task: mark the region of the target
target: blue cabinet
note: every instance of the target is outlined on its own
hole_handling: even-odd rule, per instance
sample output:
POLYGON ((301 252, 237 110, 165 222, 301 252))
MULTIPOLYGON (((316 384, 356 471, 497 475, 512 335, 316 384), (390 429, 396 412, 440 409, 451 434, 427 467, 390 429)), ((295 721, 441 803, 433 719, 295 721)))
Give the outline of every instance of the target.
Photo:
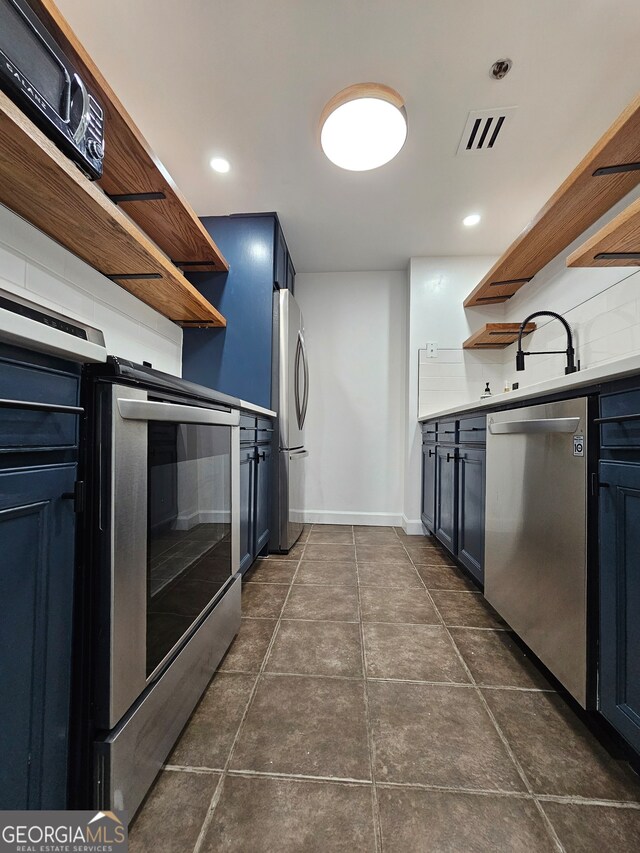
POLYGON ((229 264, 229 273, 191 273, 188 277, 193 284, 227 319, 227 328, 203 329, 185 329, 183 340, 183 374, 184 378, 267 408, 271 407, 273 289, 293 288, 294 270, 284 237, 276 214, 248 214, 203 218, 202 222, 220 248, 229 264))
POLYGON ((79 367, 57 359, 0 344, 0 399, 18 402, 0 406, 0 599, 3 606, 0 630, 0 809, 67 809, 67 791, 71 690, 76 508, 74 498, 77 470, 78 417, 79 367))
POLYGON ((0 552, 3 556, 0 577, 0 596, 4 614, 0 622, 0 664, 2 688, 0 692, 0 809, 66 809, 67 758, 69 721, 75 518, 73 502, 62 495, 73 492, 76 475, 75 463, 0 471, 0 552))
POLYGON ((422 449, 422 485, 421 518, 423 524, 428 531, 432 533, 435 531, 436 482, 436 445, 423 440, 422 449))
POLYGON ((436 524, 435 535, 452 553, 456 553, 456 536, 457 514, 456 510, 457 494, 456 469, 456 447, 444 445, 436 448, 436 499, 435 516, 436 524))
POLYGON ((640 750, 640 463, 602 462, 600 466, 600 653, 599 700, 601 712, 636 751, 640 750))
POLYGON ((273 461, 272 450, 273 427, 271 421, 260 418, 241 416, 240 481, 240 570, 243 574, 251 567, 257 556, 264 552, 270 539, 272 465, 273 461))
POLYGON ((483 568, 484 556, 485 511, 485 466, 486 452, 484 448, 472 448, 460 446, 458 450, 457 465, 457 557, 481 584, 484 580, 483 568))

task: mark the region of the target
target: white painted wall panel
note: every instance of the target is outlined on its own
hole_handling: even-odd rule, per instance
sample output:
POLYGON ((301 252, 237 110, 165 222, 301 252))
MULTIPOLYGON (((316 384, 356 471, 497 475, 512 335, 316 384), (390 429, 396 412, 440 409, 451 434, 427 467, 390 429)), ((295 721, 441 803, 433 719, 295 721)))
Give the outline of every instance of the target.
POLYGON ((400 524, 403 512, 404 438, 406 415, 405 388, 407 293, 406 272, 342 273, 299 274, 296 278, 296 297, 304 316, 310 367, 310 392, 305 441, 309 451, 305 504, 307 521, 353 524, 400 524))

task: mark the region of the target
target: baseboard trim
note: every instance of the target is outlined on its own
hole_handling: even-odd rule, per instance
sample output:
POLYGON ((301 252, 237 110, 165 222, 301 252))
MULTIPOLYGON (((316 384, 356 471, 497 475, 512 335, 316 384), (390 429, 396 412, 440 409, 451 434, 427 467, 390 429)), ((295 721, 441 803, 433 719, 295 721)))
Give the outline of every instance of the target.
POLYGON ((403 525, 403 516, 399 514, 335 511, 306 510, 304 513, 304 523, 327 524, 363 525, 372 526, 393 526, 398 527, 403 525))
POLYGON ((403 515, 401 526, 407 535, 425 535, 421 519, 411 520, 403 515))

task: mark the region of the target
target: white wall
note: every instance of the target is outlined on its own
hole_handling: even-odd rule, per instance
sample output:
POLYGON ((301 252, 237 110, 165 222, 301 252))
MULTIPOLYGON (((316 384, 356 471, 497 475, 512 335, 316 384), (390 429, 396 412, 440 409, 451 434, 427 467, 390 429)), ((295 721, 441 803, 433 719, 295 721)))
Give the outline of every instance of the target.
POLYGON ((342 273, 299 274, 296 278, 296 297, 304 316, 310 367, 310 392, 305 441, 310 452, 307 468, 305 508, 307 521, 354 524, 401 524, 403 510, 404 447, 406 415, 405 389, 407 293, 406 272, 352 272, 342 273))
POLYGON ((104 332, 108 353, 137 362, 150 361, 156 369, 181 375, 182 329, 97 272, 61 246, 8 209, 0 205, 0 287, 99 328, 104 332))

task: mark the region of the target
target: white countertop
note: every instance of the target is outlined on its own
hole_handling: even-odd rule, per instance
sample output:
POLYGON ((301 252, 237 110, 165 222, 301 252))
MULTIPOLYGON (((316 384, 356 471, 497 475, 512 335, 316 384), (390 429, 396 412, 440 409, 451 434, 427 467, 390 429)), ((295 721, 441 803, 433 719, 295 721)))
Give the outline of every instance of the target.
POLYGON ((522 401, 581 387, 620 379, 640 373, 640 353, 614 360, 567 375, 562 375, 512 391, 493 395, 483 399, 460 404, 451 408, 427 414, 417 419, 422 422, 449 415, 485 410, 522 401))
POLYGON ((274 418, 278 416, 276 412, 254 404, 241 400, 240 405, 241 410, 246 411, 267 417, 274 418))

